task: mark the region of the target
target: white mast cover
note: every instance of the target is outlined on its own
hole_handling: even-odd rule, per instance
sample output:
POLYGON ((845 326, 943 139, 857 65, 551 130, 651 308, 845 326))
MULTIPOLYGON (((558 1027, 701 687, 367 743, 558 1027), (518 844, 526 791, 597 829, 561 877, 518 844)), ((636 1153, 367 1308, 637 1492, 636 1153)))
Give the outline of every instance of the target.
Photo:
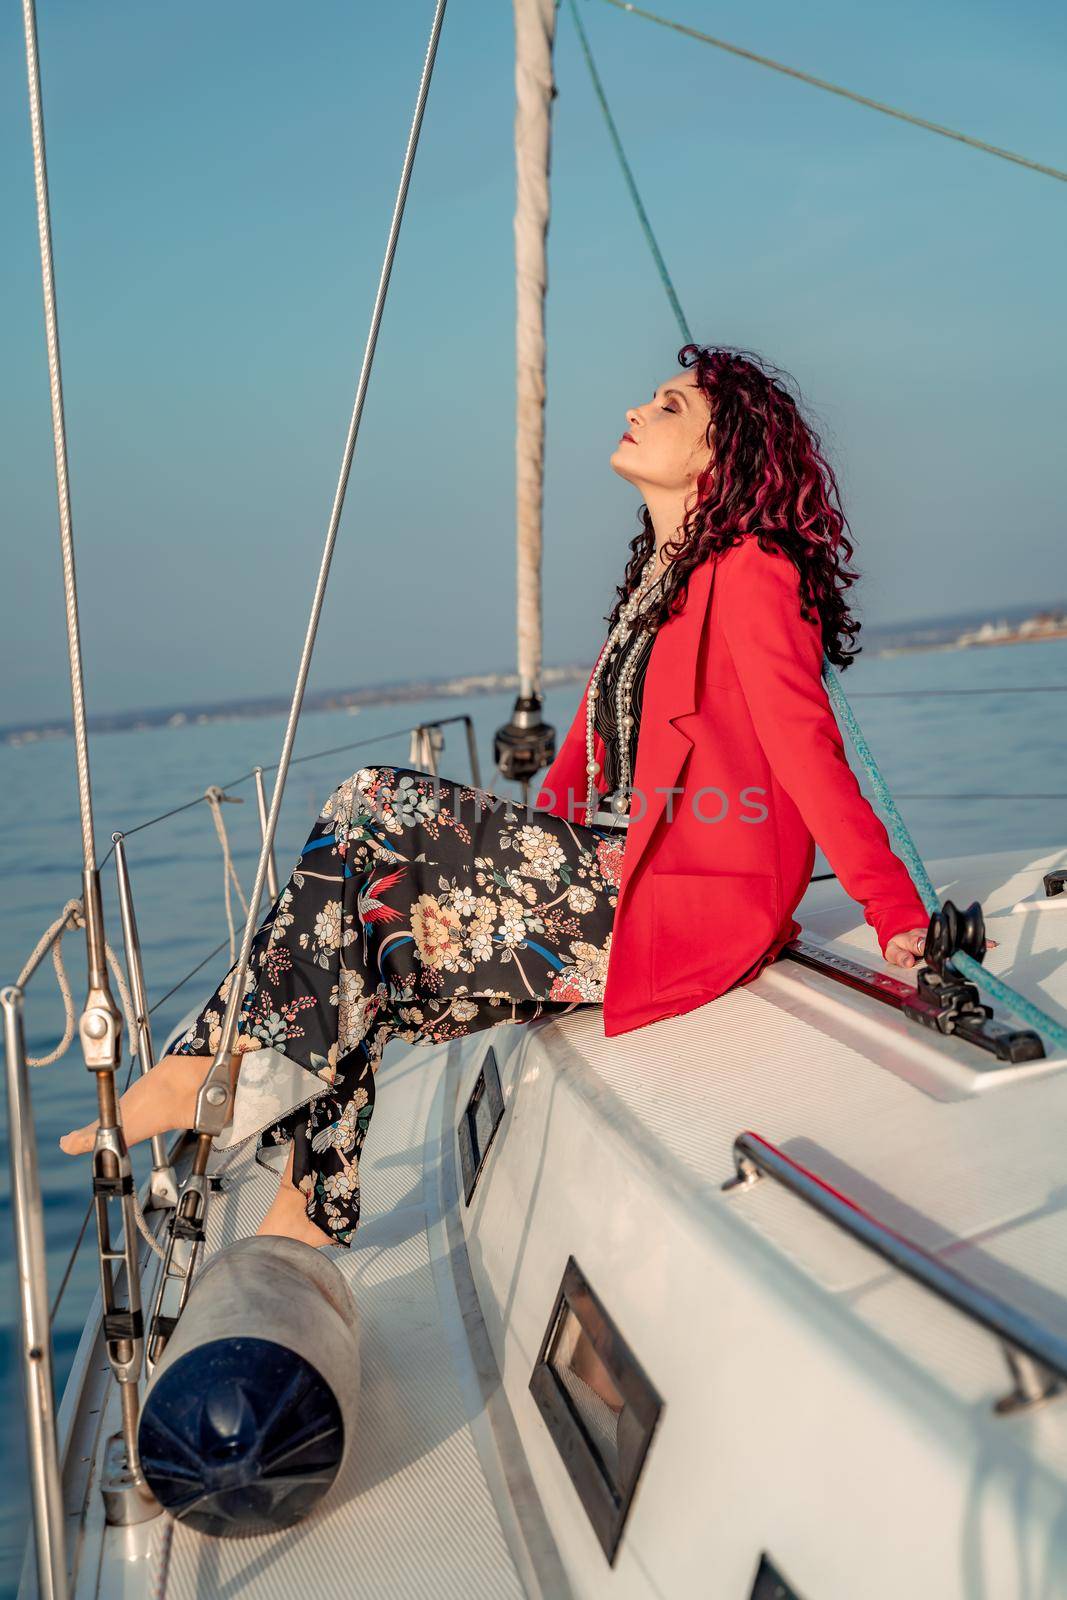
POLYGON ((516 344, 517 366, 516 500, 517 508, 517 642, 520 697, 540 692, 542 664, 542 525, 544 446, 545 361, 544 303, 547 284, 546 240, 549 216, 549 179, 551 144, 551 104, 554 94, 552 55, 556 16, 555 0, 515 0, 516 60, 516 109, 515 132, 517 195, 515 222, 517 305, 516 344))

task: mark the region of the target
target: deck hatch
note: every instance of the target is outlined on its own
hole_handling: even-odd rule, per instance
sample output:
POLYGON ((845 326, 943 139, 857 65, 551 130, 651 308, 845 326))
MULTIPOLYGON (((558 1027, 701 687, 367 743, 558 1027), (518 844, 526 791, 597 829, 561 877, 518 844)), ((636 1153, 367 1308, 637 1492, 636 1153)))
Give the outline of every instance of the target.
POLYGON ((800 1596, 785 1580, 764 1551, 761 1558, 750 1595, 749 1600, 801 1600, 800 1596))
POLYGON ((529 1385, 609 1564, 613 1564, 636 1487, 664 1403, 576 1261, 569 1257, 529 1385))
POLYGON ((483 1058, 482 1065, 457 1130, 464 1189, 465 1203, 469 1205, 491 1143, 504 1112, 504 1107, 498 1067, 494 1049, 490 1045, 483 1058))

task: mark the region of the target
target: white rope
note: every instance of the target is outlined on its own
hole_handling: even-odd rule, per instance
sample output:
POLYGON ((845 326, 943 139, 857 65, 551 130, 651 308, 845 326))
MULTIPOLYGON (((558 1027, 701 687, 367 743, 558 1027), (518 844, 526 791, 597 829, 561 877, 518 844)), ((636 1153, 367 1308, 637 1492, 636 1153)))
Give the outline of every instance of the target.
POLYGON ((95 870, 92 801, 85 709, 67 447, 54 272, 49 195, 34 0, 23 0, 23 11, 36 200, 59 517, 77 776, 85 872, 95 870))
POLYGON ((167 1512, 163 1512, 161 1532, 159 1536, 159 1552, 157 1568, 152 1590, 152 1600, 166 1600, 166 1592, 168 1584, 175 1523, 175 1519, 167 1512))
MULTIPOLYGON (((22 0, 36 197, 64 587, 70 679, 85 880, 96 873, 92 796, 85 708, 72 520, 47 171, 34 0, 22 0)), ((49 944, 66 1015, 64 1034, 57 1048, 42 1058, 27 1057, 30 1067, 50 1065, 68 1050, 75 1031, 74 1005, 61 954, 62 938, 68 927, 86 927, 84 901, 69 901, 60 917, 43 936, 19 980, 19 988, 34 969, 49 944)), ((102 917, 93 909, 94 926, 88 939, 90 967, 95 964, 101 944, 119 991, 133 1050, 137 1034, 132 1024, 132 1006, 126 982, 114 952, 104 937, 102 917)), ((157 1251, 134 1196, 134 1208, 140 1230, 157 1251)))
MULTIPOLYGON (((163 1262, 166 1257, 165 1247, 161 1245, 146 1223, 137 1195, 135 1191, 131 1196, 136 1224, 140 1233, 158 1259, 163 1262)), ((175 1276, 184 1276, 184 1272, 175 1269, 175 1276)))
POLYGON ((234 866, 226 827, 221 810, 222 801, 229 798, 219 786, 211 785, 205 792, 205 798, 210 809, 223 855, 224 881, 224 900, 229 939, 230 963, 236 960, 236 931, 231 902, 231 884, 237 895, 244 915, 248 916, 248 903, 241 886, 234 866))
MULTIPOLYGON (((17 984, 21 989, 35 970, 50 946, 58 984, 65 1011, 65 1024, 62 1039, 52 1051, 41 1057, 27 1057, 28 1066, 38 1067, 52 1064, 66 1052, 72 1041, 76 1027, 76 1015, 73 997, 62 956, 62 939, 68 929, 85 928, 84 904, 80 898, 67 901, 61 914, 48 928, 38 942, 18 978, 17 984)), ((133 1042, 137 1037, 131 997, 118 958, 109 942, 105 941, 106 960, 117 985, 131 1043, 131 1054, 137 1054, 133 1042)))
POLYGON ((27 1057, 27 1063, 32 1067, 49 1065, 61 1057, 69 1047, 73 1037, 75 1026, 74 1004, 61 953, 62 938, 68 927, 75 927, 79 925, 74 919, 75 911, 81 912, 82 904, 80 900, 67 901, 62 913, 45 931, 17 979, 17 987, 23 988, 50 946, 58 984, 65 1008, 65 1025, 62 1038, 53 1051, 42 1057, 27 1057))

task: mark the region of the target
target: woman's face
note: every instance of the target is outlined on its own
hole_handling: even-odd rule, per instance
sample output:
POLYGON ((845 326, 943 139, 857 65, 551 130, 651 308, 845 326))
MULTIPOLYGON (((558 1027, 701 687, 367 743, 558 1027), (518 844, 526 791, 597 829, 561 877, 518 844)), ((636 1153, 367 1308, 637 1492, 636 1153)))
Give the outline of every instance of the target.
POLYGON ((609 461, 614 471, 639 489, 685 492, 692 488, 712 455, 707 440, 712 410, 691 369, 670 378, 656 390, 649 402, 626 411, 627 428, 609 461))

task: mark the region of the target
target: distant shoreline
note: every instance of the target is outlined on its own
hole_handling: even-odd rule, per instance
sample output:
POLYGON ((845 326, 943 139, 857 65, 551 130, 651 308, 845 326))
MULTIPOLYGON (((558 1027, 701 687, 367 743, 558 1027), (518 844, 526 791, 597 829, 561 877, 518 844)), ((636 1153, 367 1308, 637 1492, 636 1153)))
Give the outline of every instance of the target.
POLYGON ((928 643, 885 647, 875 653, 882 657, 933 649, 957 649, 978 648, 1067 638, 1067 618, 1061 612, 1038 614, 1016 625, 986 622, 977 629, 968 631, 945 643, 938 645, 928 643))
MULTIPOLYGON (((1067 606, 1061 604, 1036 610, 1031 607, 1009 608, 996 622, 978 612, 906 624, 866 626, 861 642, 868 659, 937 651, 978 648, 1067 638, 1067 606)), ((438 699, 458 699, 518 691, 518 673, 507 671, 368 685, 356 690, 322 691, 305 696, 304 714, 345 711, 353 715, 368 707, 438 699)), ((89 715, 88 726, 92 733, 143 731, 287 715, 291 697, 278 695, 89 715)), ((0 727, 0 744, 17 747, 72 735, 70 720, 53 719, 0 727)), ((542 687, 546 690, 586 681, 593 662, 543 668, 542 687)))
MULTIPOLYGON (((438 698, 466 698, 504 693, 518 690, 518 675, 514 671, 371 685, 358 690, 313 692, 304 697, 303 714, 344 711, 354 715, 369 707, 408 703, 438 698)), ((169 727, 174 728, 288 715, 292 697, 273 696, 212 703, 202 703, 89 715, 87 722, 90 733, 141 731, 169 727)), ((71 736, 71 722, 55 720, 0 728, 0 744, 15 746, 71 736)), ((587 680, 591 664, 543 668, 542 685, 545 690, 587 680)))

